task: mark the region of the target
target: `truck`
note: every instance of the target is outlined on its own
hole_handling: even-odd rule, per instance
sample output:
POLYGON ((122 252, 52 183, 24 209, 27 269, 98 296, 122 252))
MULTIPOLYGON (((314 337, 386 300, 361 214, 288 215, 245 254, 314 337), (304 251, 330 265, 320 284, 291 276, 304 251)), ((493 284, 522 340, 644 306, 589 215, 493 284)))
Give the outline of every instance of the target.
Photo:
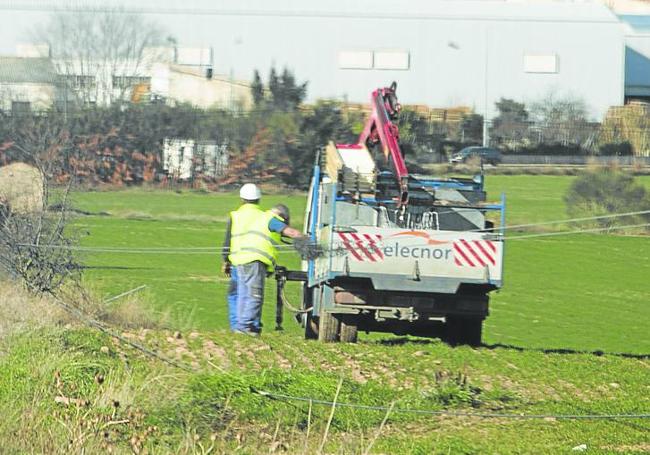
POLYGON ((305 233, 324 253, 303 263, 302 270, 282 274, 286 278, 303 281, 302 305, 299 319, 307 339, 317 339, 323 342, 356 342, 359 331, 441 338, 452 345, 463 344, 475 346, 481 344, 483 323, 489 312, 489 293, 502 288, 503 278, 505 195, 496 203, 487 203, 483 173, 472 177, 440 178, 409 174, 399 144, 399 130, 395 122, 401 109, 394 84, 371 92, 371 113, 357 144, 339 144, 331 142, 318 153, 313 169, 304 221, 305 233))

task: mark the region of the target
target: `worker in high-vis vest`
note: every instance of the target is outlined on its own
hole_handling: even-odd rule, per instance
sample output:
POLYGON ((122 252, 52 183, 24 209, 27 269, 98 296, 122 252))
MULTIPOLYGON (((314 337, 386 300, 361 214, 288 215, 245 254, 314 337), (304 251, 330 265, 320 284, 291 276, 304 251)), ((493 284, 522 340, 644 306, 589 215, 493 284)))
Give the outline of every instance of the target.
MULTIPOLYGON (((237 272, 236 267, 233 267, 229 260, 231 241, 231 233, 232 227, 231 218, 229 217, 227 224, 222 250, 222 272, 230 279, 227 296, 229 323, 231 331, 237 331, 237 272)), ((283 204, 276 204, 269 212, 277 217, 288 226, 290 225, 290 212, 288 207, 283 204)), ((280 244, 282 241, 281 234, 273 232, 271 237, 274 244, 280 244)), ((261 323, 258 319, 255 323, 255 327, 261 327, 261 323)))
POLYGON ((235 331, 259 336, 261 329, 260 321, 263 302, 265 277, 273 273, 278 257, 277 245, 282 236, 296 239, 305 237, 299 231, 288 226, 280 217, 271 211, 263 211, 259 206, 261 192, 257 186, 249 183, 242 186, 240 193, 242 204, 239 209, 230 213, 229 246, 228 260, 224 264, 224 270, 235 268, 237 288, 237 308, 236 321, 230 316, 235 331))

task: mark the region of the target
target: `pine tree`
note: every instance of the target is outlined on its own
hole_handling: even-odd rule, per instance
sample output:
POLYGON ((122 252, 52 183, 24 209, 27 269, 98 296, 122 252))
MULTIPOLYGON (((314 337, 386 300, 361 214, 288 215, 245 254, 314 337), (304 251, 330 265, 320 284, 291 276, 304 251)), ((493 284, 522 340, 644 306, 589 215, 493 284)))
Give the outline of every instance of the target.
POLYGON ((255 106, 258 107, 264 102, 265 96, 264 92, 264 88, 259 71, 255 69, 253 80, 251 84, 251 89, 254 102, 255 106))

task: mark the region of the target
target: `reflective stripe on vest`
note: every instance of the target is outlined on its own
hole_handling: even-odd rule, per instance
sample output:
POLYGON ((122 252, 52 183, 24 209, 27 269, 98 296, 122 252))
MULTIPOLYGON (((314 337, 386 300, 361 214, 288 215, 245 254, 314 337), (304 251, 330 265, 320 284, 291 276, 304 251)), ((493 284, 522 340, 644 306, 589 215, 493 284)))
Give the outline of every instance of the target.
POLYGON ((231 238, 246 235, 255 235, 263 238, 269 241, 274 245, 278 245, 281 243, 275 237, 280 235, 271 231, 272 236, 267 236, 265 233, 257 231, 249 231, 244 233, 238 234, 231 234, 231 238), (277 235, 272 235, 275 234, 277 235))
POLYGON ((256 204, 244 204, 237 210, 231 213, 231 248, 229 258, 231 263, 236 266, 258 261, 266 264, 269 270, 273 270, 276 263, 278 254, 274 245, 280 237, 268 229, 269 222, 275 216, 270 212, 264 212, 256 204))

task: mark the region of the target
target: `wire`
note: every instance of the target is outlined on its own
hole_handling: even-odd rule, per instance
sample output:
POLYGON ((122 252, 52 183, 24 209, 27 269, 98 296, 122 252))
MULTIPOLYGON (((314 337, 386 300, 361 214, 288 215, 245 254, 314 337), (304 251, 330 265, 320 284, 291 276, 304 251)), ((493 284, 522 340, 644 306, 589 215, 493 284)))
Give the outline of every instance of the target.
MULTIPOLYGON (((521 419, 595 420, 630 419, 645 419, 650 418, 650 413, 628 414, 531 414, 499 413, 480 413, 456 411, 397 408, 392 407, 392 412, 399 413, 461 417, 494 418, 521 419)), ((307 402, 314 404, 377 411, 386 411, 391 407, 387 406, 378 406, 341 402, 334 402, 307 397, 300 397, 253 389, 253 393, 272 399, 307 402)))
POLYGON ((650 210, 645 210, 641 211, 595 216, 551 221, 550 221, 527 224, 513 225, 502 228, 506 230, 513 229, 517 229, 527 227, 533 227, 556 224, 572 223, 584 221, 588 221, 605 219, 621 217, 642 215, 646 214, 650 214, 650 210))
POLYGON ((645 224, 640 224, 621 226, 605 227, 597 228, 585 229, 570 231, 566 231, 547 233, 533 234, 520 236, 510 237, 506 237, 507 240, 515 240, 536 238, 541 237, 545 237, 566 235, 595 232, 608 231, 616 230, 629 229, 643 227, 650 227, 650 223, 643 223, 645 224))
POLYGON ((146 288, 148 286, 146 285, 142 285, 137 287, 107 299, 102 302, 104 304, 110 303, 123 297, 130 295, 146 288))
MULTIPOLYGON (((127 247, 93 247, 58 245, 42 245, 21 243, 17 246, 28 248, 55 249, 93 253, 136 254, 173 254, 196 255, 210 255, 222 253, 229 248, 226 247, 137 247, 133 248, 127 247)), ((496 230, 507 230, 550 225, 599 220, 650 214, 650 210, 567 219, 525 224, 505 226, 496 230)), ((618 230, 646 227, 650 227, 650 223, 597 228, 577 229, 566 231, 515 236, 505 236, 504 240, 516 240, 555 236, 618 230)), ((485 228, 465 231, 434 231, 436 236, 457 236, 468 232, 472 233, 481 232, 486 233, 485 228)), ((333 248, 332 251, 343 252, 350 249, 362 249, 366 247, 355 242, 344 247, 333 248)), ((280 254, 293 252, 293 246, 288 244, 282 244, 276 246, 280 254)))
MULTIPOLYGON (((122 253, 137 254, 177 254, 181 253, 186 254, 214 254, 230 249, 226 247, 138 247, 134 248, 124 247, 89 247, 77 246, 55 245, 42 245, 21 243, 16 245, 18 246, 29 248, 54 249, 60 249, 73 251, 88 252, 122 253)), ((282 253, 286 253, 294 248, 289 245, 278 245, 276 248, 282 253)))
MULTIPOLYGON (((133 347, 146 355, 156 358, 170 365, 188 372, 196 371, 191 367, 179 362, 175 361, 164 355, 147 348, 143 345, 125 337, 112 328, 103 323, 96 320, 72 304, 66 302, 50 290, 45 292, 53 299, 54 303, 76 318, 80 320, 87 325, 96 329, 107 335, 115 338, 133 347)), ((26 282, 27 287, 36 294, 40 294, 39 290, 29 282, 26 282)))
POLYGON ((303 309, 298 308, 292 305, 286 297, 284 290, 286 282, 286 277, 283 281, 279 295, 283 304, 290 312, 298 314, 308 313, 313 310, 313 305, 303 309))

